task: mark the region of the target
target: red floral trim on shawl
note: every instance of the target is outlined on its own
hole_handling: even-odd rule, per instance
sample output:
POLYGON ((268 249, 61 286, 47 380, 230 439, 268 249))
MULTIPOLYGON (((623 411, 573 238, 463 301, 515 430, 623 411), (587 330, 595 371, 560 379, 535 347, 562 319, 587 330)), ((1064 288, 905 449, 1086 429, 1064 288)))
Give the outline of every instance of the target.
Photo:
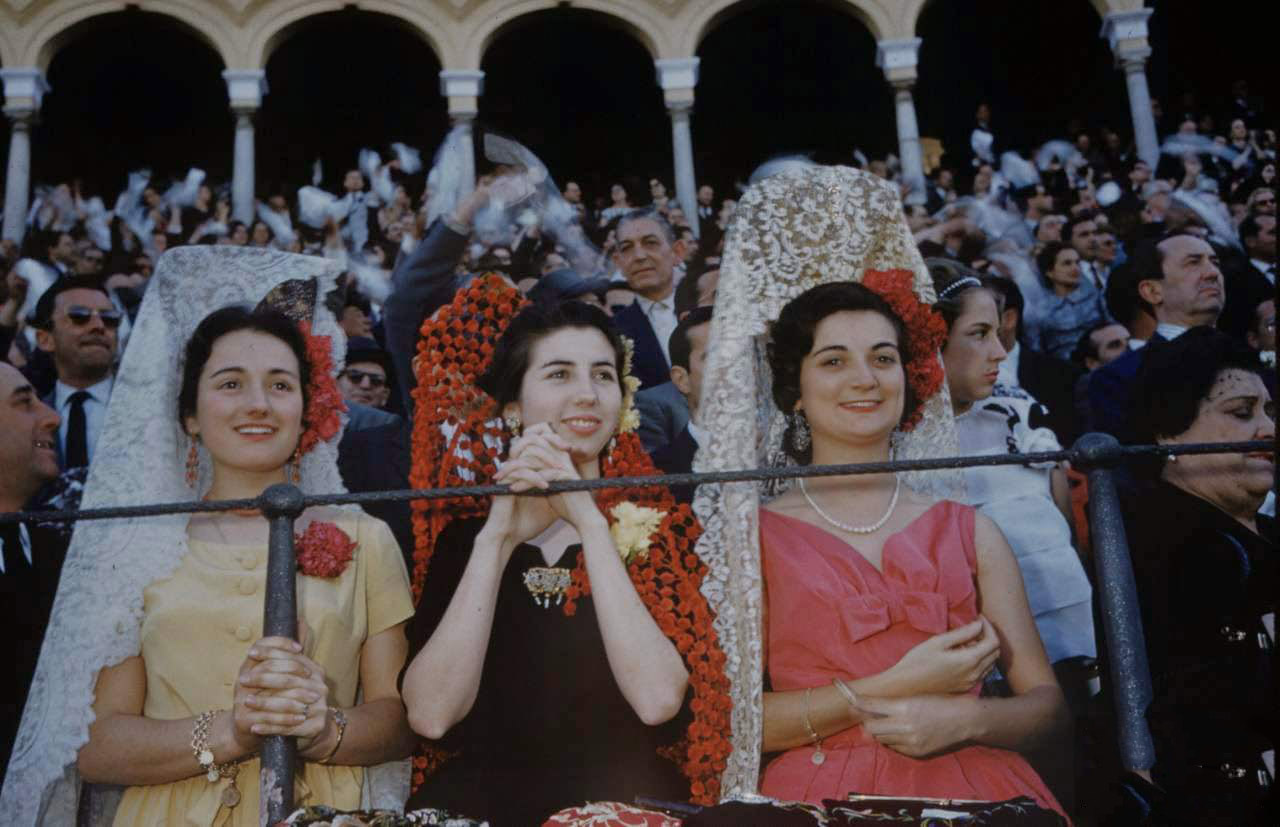
POLYGON ((299 442, 298 455, 304 455, 321 442, 329 440, 338 435, 342 426, 340 415, 348 409, 334 376, 330 336, 311 335, 311 323, 303 321, 299 326, 306 342, 307 356, 310 367, 309 399, 303 420, 305 428, 299 442))
POLYGON ((911 270, 896 269, 884 271, 867 270, 861 284, 884 298, 899 317, 908 333, 911 348, 904 367, 908 384, 912 390, 917 404, 913 410, 906 412, 899 429, 905 432, 911 430, 922 419, 924 403, 940 390, 945 377, 939 354, 946 338, 946 323, 932 306, 919 300, 914 289, 915 274, 911 270))
MULTIPOLYGON (((517 291, 499 277, 490 275, 476 280, 422 327, 418 350, 411 483, 420 488, 484 483, 492 477, 504 439, 494 402, 475 385, 492 357, 494 344, 524 302, 517 291)), ((622 500, 658 509, 665 515, 647 555, 634 558, 627 568, 635 588, 664 634, 674 643, 689 673, 693 719, 681 741, 662 750, 663 755, 676 763, 689 780, 691 800, 708 806, 719 799, 721 775, 731 748, 729 741, 731 704, 724 670, 725 660, 713 626, 713 614, 699 589, 707 568, 693 551, 701 528, 687 506, 677 506, 666 487, 606 489, 595 499, 603 514, 612 521, 612 508, 622 500)), ((420 598, 436 540, 450 520, 482 516, 489 509, 490 498, 460 498, 412 503, 415 540, 413 583, 415 600, 420 598)), ((635 433, 618 434, 615 447, 600 462, 603 477, 646 476, 658 474, 635 433)), ((413 762, 414 789, 451 756, 426 743, 413 762)), ((591 592, 583 558, 580 553, 562 611, 568 616, 576 612, 577 600, 591 592)))

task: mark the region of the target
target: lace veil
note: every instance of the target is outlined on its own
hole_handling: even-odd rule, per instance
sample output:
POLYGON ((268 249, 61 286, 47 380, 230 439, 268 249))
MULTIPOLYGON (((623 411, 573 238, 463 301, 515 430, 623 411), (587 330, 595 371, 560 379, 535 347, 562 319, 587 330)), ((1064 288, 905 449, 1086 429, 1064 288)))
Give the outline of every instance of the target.
MULTIPOLYGON (((905 221, 895 186, 871 175, 845 167, 816 167, 782 172, 753 184, 740 200, 727 234, 705 365, 699 419, 709 439, 696 455, 695 470, 702 472, 795 464, 781 448, 786 419, 773 403, 765 347, 769 325, 788 301, 816 284, 861 280, 866 270, 906 269, 915 273, 914 290, 928 304, 935 299, 932 282, 905 221)), ((727 658, 726 670, 731 682, 733 750, 722 778, 722 796, 731 797, 756 792, 762 735, 762 591, 757 510, 762 503, 786 489, 787 483, 742 482, 699 486, 693 507, 704 528, 696 550, 710 568, 702 589, 717 614, 716 628, 727 658)), ((924 406, 922 419, 909 433, 894 433, 892 455, 896 460, 956 455, 958 446, 946 383, 924 406)), ((963 490, 958 472, 921 472, 904 475, 904 482, 927 497, 958 498, 963 490)))
MULTIPOLYGON (((74 765, 78 749, 87 741, 98 670, 139 653, 144 587, 171 575, 187 551, 187 514, 148 518, 87 521, 77 525, 69 547, 51 617, 0 800, 8 825, 77 824, 77 801, 81 784, 74 765)), ((335 287, 338 269, 325 259, 251 248, 193 246, 171 250, 160 259, 120 366, 81 504, 83 509, 183 501, 195 498, 185 481, 187 439, 176 421, 182 349, 199 322, 211 311, 230 304, 255 304, 286 281, 314 281, 316 289, 312 333, 331 337, 333 364, 341 364, 346 338, 321 298, 335 287)), ((337 435, 306 454, 301 463, 301 488, 308 494, 344 492, 337 466, 337 435)), ((119 795, 100 789, 89 822, 109 825, 119 795)), ((401 805, 408 787, 391 781, 392 764, 366 774, 366 797, 372 785, 392 785, 401 805)), ((210 479, 209 460, 203 449, 199 490, 206 490, 210 479)))

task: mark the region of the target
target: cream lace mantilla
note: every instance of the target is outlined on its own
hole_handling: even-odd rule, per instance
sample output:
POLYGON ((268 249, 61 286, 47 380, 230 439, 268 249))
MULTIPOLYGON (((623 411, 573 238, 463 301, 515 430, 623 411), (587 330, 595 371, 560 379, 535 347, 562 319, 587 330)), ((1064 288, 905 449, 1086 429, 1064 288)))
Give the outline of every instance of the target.
MULTIPOLYGON (((187 551, 187 515, 140 519, 88 521, 77 525, 67 555, 43 647, 0 800, 5 825, 75 825, 80 780, 74 766, 78 749, 87 742, 97 673, 139 653, 144 587, 171 575, 187 551)), ((325 259, 247 248, 193 246, 172 250, 159 260, 116 379, 81 506, 91 508, 183 501, 196 498, 184 481, 187 441, 176 420, 182 349, 197 325, 211 311, 230 304, 256 304, 275 286, 288 280, 315 279, 321 298, 334 287, 338 271, 325 259)), ((308 493, 341 492, 336 438, 317 447, 302 459, 302 489, 308 493)), ((332 313, 317 302, 312 333, 332 337, 334 365, 342 363, 346 340, 332 313)), ((107 797, 96 810, 92 823, 110 823, 115 801, 107 797)), ((206 489, 209 469, 205 458, 200 491, 206 489)), ((376 772, 370 783, 385 783, 376 772)))
MULTIPOLYGON (((697 472, 793 464, 781 448, 786 422, 772 402, 771 375, 765 354, 768 328, 788 301, 810 288, 827 282, 860 281, 866 270, 906 269, 915 272, 915 292, 926 302, 934 301, 933 285, 901 212, 898 194, 891 184, 856 170, 837 166, 783 172, 754 184, 742 197, 728 229, 705 365, 699 419, 709 438, 695 458, 697 472)), ((731 681, 733 750, 722 778, 724 797, 756 792, 762 739, 763 617, 757 508, 788 485, 745 482, 699 486, 693 507, 704 528, 696 550, 710 568, 702 589, 717 613, 716 628, 727 658, 726 669, 731 681)), ((925 405, 923 420, 908 434, 895 434, 893 456, 899 459, 957 455, 957 441, 946 387, 925 405)), ((926 496, 955 499, 962 491, 962 480, 954 471, 907 474, 903 481, 926 496)))

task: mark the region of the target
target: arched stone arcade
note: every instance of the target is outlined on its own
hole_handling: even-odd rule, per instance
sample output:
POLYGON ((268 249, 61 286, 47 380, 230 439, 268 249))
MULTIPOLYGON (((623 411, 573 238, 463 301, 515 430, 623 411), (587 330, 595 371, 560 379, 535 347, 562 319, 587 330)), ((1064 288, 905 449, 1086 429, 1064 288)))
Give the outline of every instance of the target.
MULTIPOLYGON (((252 209, 255 135, 252 121, 268 92, 266 69, 273 55, 309 18, 346 9, 386 16, 424 43, 439 61, 439 88, 453 122, 467 124, 482 110, 485 76, 482 68, 488 50, 502 45, 502 34, 526 16, 565 5, 602 16, 636 40, 654 61, 654 77, 667 108, 677 195, 692 215, 695 179, 691 118, 696 111, 700 45, 720 26, 757 4, 754 0, 527 0, 0 0, 0 71, 9 123, 4 236, 20 238, 29 195, 33 125, 46 94, 58 94, 47 82, 50 63, 81 27, 92 27, 94 18, 129 8, 170 18, 204 43, 220 58, 228 102, 235 117, 233 156, 236 214, 243 215, 252 209)), ((918 74, 917 22, 928 4, 948 0, 828 0, 825 5, 858 19, 877 42, 875 63, 893 89, 896 133, 906 179, 917 182, 922 175, 913 91, 918 74)), ((1123 71, 1141 156, 1157 152, 1145 71, 1149 48, 1144 0, 1088 0, 1103 19, 1103 34, 1123 71)))

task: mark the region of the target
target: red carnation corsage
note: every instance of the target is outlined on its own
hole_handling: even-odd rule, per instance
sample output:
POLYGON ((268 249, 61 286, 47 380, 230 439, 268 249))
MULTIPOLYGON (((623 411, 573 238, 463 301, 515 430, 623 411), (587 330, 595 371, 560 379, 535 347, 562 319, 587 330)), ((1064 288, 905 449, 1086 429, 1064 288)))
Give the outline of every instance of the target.
POLYGON ((313 521, 303 533, 295 536, 296 557, 299 569, 304 575, 329 578, 336 578, 344 572, 351 561, 357 544, 344 532, 332 522, 313 521))

